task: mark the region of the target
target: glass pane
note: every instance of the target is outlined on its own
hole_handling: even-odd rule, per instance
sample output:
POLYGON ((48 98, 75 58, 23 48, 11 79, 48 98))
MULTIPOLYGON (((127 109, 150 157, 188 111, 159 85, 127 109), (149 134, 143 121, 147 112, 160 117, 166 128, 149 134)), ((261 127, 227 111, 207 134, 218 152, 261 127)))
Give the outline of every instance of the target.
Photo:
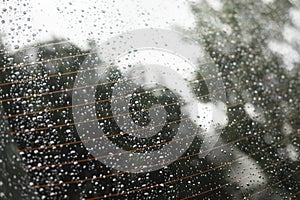
POLYGON ((61 0, 49 1, 4 1, 0 3, 0 124, 0 199, 299 199, 300 90, 300 2, 296 0, 281 1, 277 0, 227 1, 220 0, 110 1, 102 0, 82 1, 78 0, 68 1, 61 0))

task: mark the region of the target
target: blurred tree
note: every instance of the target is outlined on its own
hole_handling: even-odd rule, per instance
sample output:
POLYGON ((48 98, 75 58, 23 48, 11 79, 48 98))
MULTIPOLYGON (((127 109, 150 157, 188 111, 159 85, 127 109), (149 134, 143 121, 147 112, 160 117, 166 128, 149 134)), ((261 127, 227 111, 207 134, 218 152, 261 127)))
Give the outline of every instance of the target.
MULTIPOLYGON (((221 138, 215 149, 205 158, 198 157, 202 141, 200 137, 195 139, 189 149, 181 158, 163 169, 148 173, 133 174, 125 173, 110 175, 118 172, 100 163, 85 149, 76 131, 72 114, 72 90, 77 71, 84 60, 92 51, 82 50, 69 42, 56 39, 26 50, 20 50, 12 54, 0 54, 1 72, 0 77, 1 97, 3 108, 3 114, 7 118, 2 127, 7 136, 3 139, 1 163, 2 176, 5 198, 12 199, 31 198, 31 191, 26 188, 27 174, 31 176, 30 185, 49 185, 37 187, 38 196, 48 199, 79 199, 120 193, 124 191, 135 191, 115 198, 120 199, 178 199, 188 197, 192 199, 266 199, 269 194, 274 198, 297 198, 292 195, 299 191, 299 174, 293 174, 299 170, 299 158, 290 156, 290 149, 296 149, 299 157, 299 131, 300 127, 299 109, 300 67, 299 63, 292 63, 291 70, 287 69, 284 57, 271 51, 269 47, 271 41, 287 42, 281 30, 287 25, 295 27, 289 15, 290 10, 297 5, 291 1, 274 1, 272 5, 259 1, 242 1, 231 0, 221 3, 221 7, 212 6, 207 0, 191 5, 197 20, 197 28, 189 34, 197 40, 201 40, 221 73, 228 97, 227 112, 229 119, 228 126, 223 128, 221 138), (15 140, 22 157, 23 166, 19 161, 11 169, 7 165, 15 163, 11 159, 17 159, 15 140), (243 159, 236 161, 237 158, 247 158, 252 171, 246 171, 243 159), (253 117, 248 109, 254 107, 259 116, 253 117), (24 180, 15 180, 18 186, 12 184, 17 176, 24 180), (240 175, 246 179, 247 185, 239 177, 240 175), (250 173, 258 173, 261 177, 255 180, 256 174, 250 173), (24 166, 28 173, 19 167, 24 166), (70 144, 58 146, 66 143, 70 144)), ((107 88, 98 87, 97 97, 107 99, 107 88)), ((197 95, 207 95, 207 89, 199 82, 197 95)), ((290 44, 300 54, 299 44, 290 44)), ((122 77, 119 75, 111 80, 122 77)), ((0 50, 4 51, 4 46, 0 50)))
MULTIPOLYGON (((9 134, 10 130, 10 127, 8 123, 3 117, 3 107, 0 103, 0 163, 0 199, 36 199, 35 197, 34 190, 29 186, 29 182, 30 178, 23 169, 23 164, 21 161, 20 155, 16 152, 18 148, 16 144, 13 136, 9 134)), ((5 50, 0 37, 0 64, 1 68, 6 64, 7 58, 5 54, 5 50)), ((1 73, 0 77, 0 81, 2 84, 4 78, 1 73)))
MULTIPOLYGON (((300 123, 299 112, 299 88, 300 62, 285 63, 286 58, 277 52, 273 52, 270 44, 274 42, 287 48, 292 48, 299 56, 299 40, 288 41, 285 30, 291 27, 300 30, 291 17, 291 11, 297 9, 297 1, 273 1, 269 3, 261 1, 216 1, 221 3, 216 6, 206 1, 202 1, 192 6, 197 20, 197 28, 193 33, 195 39, 203 37, 207 49, 223 76, 223 80, 227 91, 229 124, 245 118, 241 123, 225 128, 221 138, 227 143, 236 139, 247 137, 254 134, 255 136, 236 143, 235 147, 253 158, 262 169, 286 158, 283 162, 264 170, 267 177, 267 185, 271 185, 289 176, 289 181, 283 181, 271 188, 267 192, 277 193, 280 197, 291 198, 293 193, 299 191, 299 174, 293 175, 299 168, 299 153, 296 153, 297 157, 289 156, 289 149, 293 147, 293 151, 299 152, 299 127, 300 123), (261 113, 261 119, 253 119, 247 110, 250 104, 256 111, 261 113), (265 148, 269 148, 256 154, 258 150, 265 148), (288 132, 286 127, 290 127, 288 132)), ((256 188, 250 187, 251 191, 245 190, 243 195, 253 195, 262 189, 258 184, 256 188)))

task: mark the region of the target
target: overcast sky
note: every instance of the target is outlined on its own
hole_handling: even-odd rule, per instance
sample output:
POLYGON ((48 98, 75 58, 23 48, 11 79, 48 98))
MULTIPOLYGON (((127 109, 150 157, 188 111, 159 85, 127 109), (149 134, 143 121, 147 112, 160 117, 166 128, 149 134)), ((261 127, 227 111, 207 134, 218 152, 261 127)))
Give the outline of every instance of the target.
POLYGON ((122 32, 139 28, 162 28, 171 29, 177 26, 184 28, 192 28, 194 25, 194 18, 190 9, 189 2, 184 0, 119 0, 115 1, 109 0, 93 0, 89 1, 79 0, 53 0, 49 1, 31 0, 25 0, 21 1, 16 1, 2 2, 2 23, 0 27, 0 31, 5 34, 5 44, 10 48, 19 48, 43 41, 47 40, 51 40, 54 36, 59 37, 68 38, 73 42, 83 47, 89 38, 102 42, 115 35, 122 32))

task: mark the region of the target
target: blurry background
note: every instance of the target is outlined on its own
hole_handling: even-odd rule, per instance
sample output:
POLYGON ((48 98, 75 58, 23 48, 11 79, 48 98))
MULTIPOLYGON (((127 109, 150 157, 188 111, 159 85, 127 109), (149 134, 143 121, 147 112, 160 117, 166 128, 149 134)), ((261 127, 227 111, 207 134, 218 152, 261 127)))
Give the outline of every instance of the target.
MULTIPOLYGON (((299 176, 300 88, 300 2, 296 0, 281 1, 277 0, 225 1, 218 0, 210 1, 118 1, 56 1, 46 2, 24 1, 3 1, 0 5, 1 40, 0 51, 1 138, 0 149, 0 199, 79 199, 96 197, 100 199, 271 199, 299 199, 299 176), (228 125, 222 129, 221 137, 218 143, 205 158, 199 157, 200 139, 196 138, 186 153, 179 159, 163 169, 148 173, 140 174, 122 173, 109 168, 94 159, 83 146, 73 124, 72 107, 72 90, 77 71, 94 46, 120 33, 138 28, 163 28, 180 31, 201 42, 218 67, 226 89, 228 125)), ((209 97, 202 81, 195 85, 197 96, 209 97)), ((103 88, 98 87, 100 95, 103 88)))

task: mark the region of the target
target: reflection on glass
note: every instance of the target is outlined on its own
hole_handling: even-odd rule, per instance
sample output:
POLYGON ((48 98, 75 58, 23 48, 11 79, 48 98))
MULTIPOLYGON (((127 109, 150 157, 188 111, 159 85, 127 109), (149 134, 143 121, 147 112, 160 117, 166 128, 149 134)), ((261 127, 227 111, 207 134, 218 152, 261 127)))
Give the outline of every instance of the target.
MULTIPOLYGON (((100 1, 57 1, 52 2, 28 1, 2 3, 0 14, 1 32, 0 55, 0 115, 1 119, 0 168, 0 199, 299 199, 299 174, 300 86, 300 6, 298 1, 255 0, 242 2, 238 1, 205 0, 189 1, 124 1, 120 2, 100 1), (178 48, 170 53, 155 49, 127 52, 115 55, 113 64, 105 61, 106 76, 91 69, 104 63, 103 55, 132 45, 109 40, 134 30, 170 30, 184 35, 181 41, 195 41, 200 44, 195 64, 191 70, 188 61, 183 60, 189 55, 173 43, 165 44, 166 49, 173 45, 178 48), (128 159, 122 160, 113 159, 115 152, 102 150, 106 154, 94 155, 90 149, 100 151, 104 148, 97 141, 104 138, 116 145, 128 155, 128 159), (168 160, 164 157, 150 157, 142 162, 134 155, 158 151, 177 141, 188 149, 179 146, 160 155, 180 155, 168 160), (185 110, 190 94, 197 104, 185 110), (91 121, 96 125, 92 128, 103 131, 102 135, 85 126, 91 121), (95 92, 91 96, 95 102, 89 101, 89 87, 95 92), (154 165, 161 167, 139 171, 135 166, 146 169, 154 165), (115 164, 116 160, 127 169, 121 170, 115 164), (193 134, 189 143, 182 139, 193 134), (92 86, 92 77, 100 78, 92 86), (220 136, 215 140, 211 139, 217 132, 220 136), (80 80, 81 73, 90 75, 80 80), (107 157, 106 164, 98 156, 107 157), (84 113, 90 113, 92 117, 86 117, 84 113), (212 125, 216 131, 208 131, 212 125), (207 56, 201 59, 201 52, 207 56), (129 78, 139 78, 135 82, 129 78), (99 45, 103 54, 99 54, 99 45), (213 113, 212 119, 207 113, 213 113), (216 84, 218 89, 212 90, 216 84)), ((151 37, 144 37, 139 40, 151 43, 151 37)), ((164 39, 157 37, 159 41, 167 43, 171 37, 164 39)))

